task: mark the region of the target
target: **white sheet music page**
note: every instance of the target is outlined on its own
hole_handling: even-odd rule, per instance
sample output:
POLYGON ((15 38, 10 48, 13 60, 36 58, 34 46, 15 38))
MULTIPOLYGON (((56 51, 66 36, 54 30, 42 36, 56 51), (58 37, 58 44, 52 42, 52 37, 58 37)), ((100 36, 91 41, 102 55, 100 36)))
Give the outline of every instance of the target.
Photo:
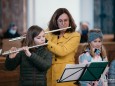
POLYGON ((67 64, 65 68, 65 70, 62 75, 60 79, 60 81, 64 82, 65 81, 71 81, 78 80, 82 73, 86 65, 87 64, 67 64))

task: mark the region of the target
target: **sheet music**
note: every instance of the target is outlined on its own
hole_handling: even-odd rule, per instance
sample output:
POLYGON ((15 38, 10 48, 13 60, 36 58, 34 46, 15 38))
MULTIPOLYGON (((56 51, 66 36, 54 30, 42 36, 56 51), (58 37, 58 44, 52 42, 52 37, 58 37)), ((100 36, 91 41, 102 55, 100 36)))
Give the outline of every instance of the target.
POLYGON ((67 64, 65 68, 72 68, 81 67, 85 67, 87 65, 85 64, 67 64))
POLYGON ((88 79, 90 78, 86 78, 90 75, 90 77, 91 75, 90 80, 98 79, 96 78, 100 77, 100 75, 103 71, 103 67, 104 69, 107 64, 107 62, 103 63, 104 62, 90 62, 87 64, 82 64, 84 63, 78 64, 68 64, 66 65, 64 70, 62 74, 59 79, 60 80, 57 80, 58 83, 63 82, 73 81, 85 79, 83 80, 88 79), (96 76, 96 77, 91 74, 95 74, 93 75, 98 74, 98 76, 96 76), (88 69, 87 71, 87 67, 89 67, 88 69), (90 69, 90 73, 89 71, 90 69), (98 71, 99 70, 101 71, 98 71))
POLYGON ((67 64, 65 68, 64 74, 63 75, 60 79, 61 82, 61 80, 64 81, 71 81, 78 80, 81 75, 81 72, 82 74, 84 67, 87 65, 85 64, 67 64))

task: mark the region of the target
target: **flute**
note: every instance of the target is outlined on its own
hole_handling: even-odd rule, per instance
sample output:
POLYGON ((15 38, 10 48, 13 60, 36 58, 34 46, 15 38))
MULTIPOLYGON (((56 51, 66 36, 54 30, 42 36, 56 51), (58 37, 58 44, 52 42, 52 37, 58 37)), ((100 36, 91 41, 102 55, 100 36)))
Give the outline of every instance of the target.
POLYGON ((27 37, 21 36, 19 37, 13 38, 8 41, 13 41, 23 39, 27 37))
POLYGON ((62 31, 61 30, 72 28, 70 27, 65 27, 67 28, 62 28, 50 31, 46 31, 45 34, 52 32, 62 31))
MULTIPOLYGON (((55 30, 50 31, 46 31, 45 34, 52 32, 62 31, 61 30, 72 28, 70 27, 65 27, 67 28, 62 28, 55 30)), ((19 37, 13 38, 8 41, 13 41, 23 39, 27 37, 21 36, 19 37)))
MULTIPOLYGON (((23 50, 20 48, 14 51, 8 50, 10 51, 5 51, 5 52, 1 54, 4 55, 5 55, 18 52, 23 50)), ((47 45, 49 43, 44 43, 44 44, 32 46, 27 48, 29 48, 29 49, 41 46, 47 45)))

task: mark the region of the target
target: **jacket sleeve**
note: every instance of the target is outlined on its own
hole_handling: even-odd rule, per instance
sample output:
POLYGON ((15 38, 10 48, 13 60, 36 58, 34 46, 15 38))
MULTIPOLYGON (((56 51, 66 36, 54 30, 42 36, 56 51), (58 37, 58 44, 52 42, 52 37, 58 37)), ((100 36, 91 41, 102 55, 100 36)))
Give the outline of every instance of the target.
POLYGON ((55 54, 59 56, 65 56, 71 52, 72 52, 77 49, 78 46, 80 42, 80 34, 73 33, 71 37, 67 38, 69 39, 61 45, 59 45, 50 41, 49 39, 48 44, 48 49, 55 54))
POLYGON ((5 68, 8 70, 13 70, 19 65, 21 61, 21 57, 19 53, 18 53, 15 58, 11 58, 13 59, 9 58, 9 54, 6 58, 5 63, 5 68))
POLYGON ((115 85, 115 80, 114 82, 115 78, 115 60, 113 60, 110 65, 109 72, 109 74, 108 74, 110 81, 109 79, 110 82, 108 83, 112 83, 112 79, 115 85))
POLYGON ((90 62, 91 62, 91 58, 92 58, 89 54, 88 52, 84 53, 79 56, 79 63, 90 62))
POLYGON ((37 70, 43 71, 48 70, 50 67, 52 63, 52 54, 49 52, 47 52, 47 55, 46 53, 44 57, 40 56, 35 53, 31 53, 33 54, 29 57, 28 56, 29 61, 30 61, 39 69, 37 70))

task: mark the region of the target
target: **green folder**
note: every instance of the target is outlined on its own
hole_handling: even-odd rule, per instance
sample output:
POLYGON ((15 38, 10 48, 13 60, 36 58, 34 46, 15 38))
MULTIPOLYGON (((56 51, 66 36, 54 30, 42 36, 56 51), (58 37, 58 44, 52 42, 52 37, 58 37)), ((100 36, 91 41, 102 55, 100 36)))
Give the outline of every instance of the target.
POLYGON ((79 81, 92 81, 99 80, 101 76, 101 73, 102 75, 104 71, 108 63, 109 62, 93 62, 91 63, 86 65, 86 66, 80 78, 79 77, 79 81))

